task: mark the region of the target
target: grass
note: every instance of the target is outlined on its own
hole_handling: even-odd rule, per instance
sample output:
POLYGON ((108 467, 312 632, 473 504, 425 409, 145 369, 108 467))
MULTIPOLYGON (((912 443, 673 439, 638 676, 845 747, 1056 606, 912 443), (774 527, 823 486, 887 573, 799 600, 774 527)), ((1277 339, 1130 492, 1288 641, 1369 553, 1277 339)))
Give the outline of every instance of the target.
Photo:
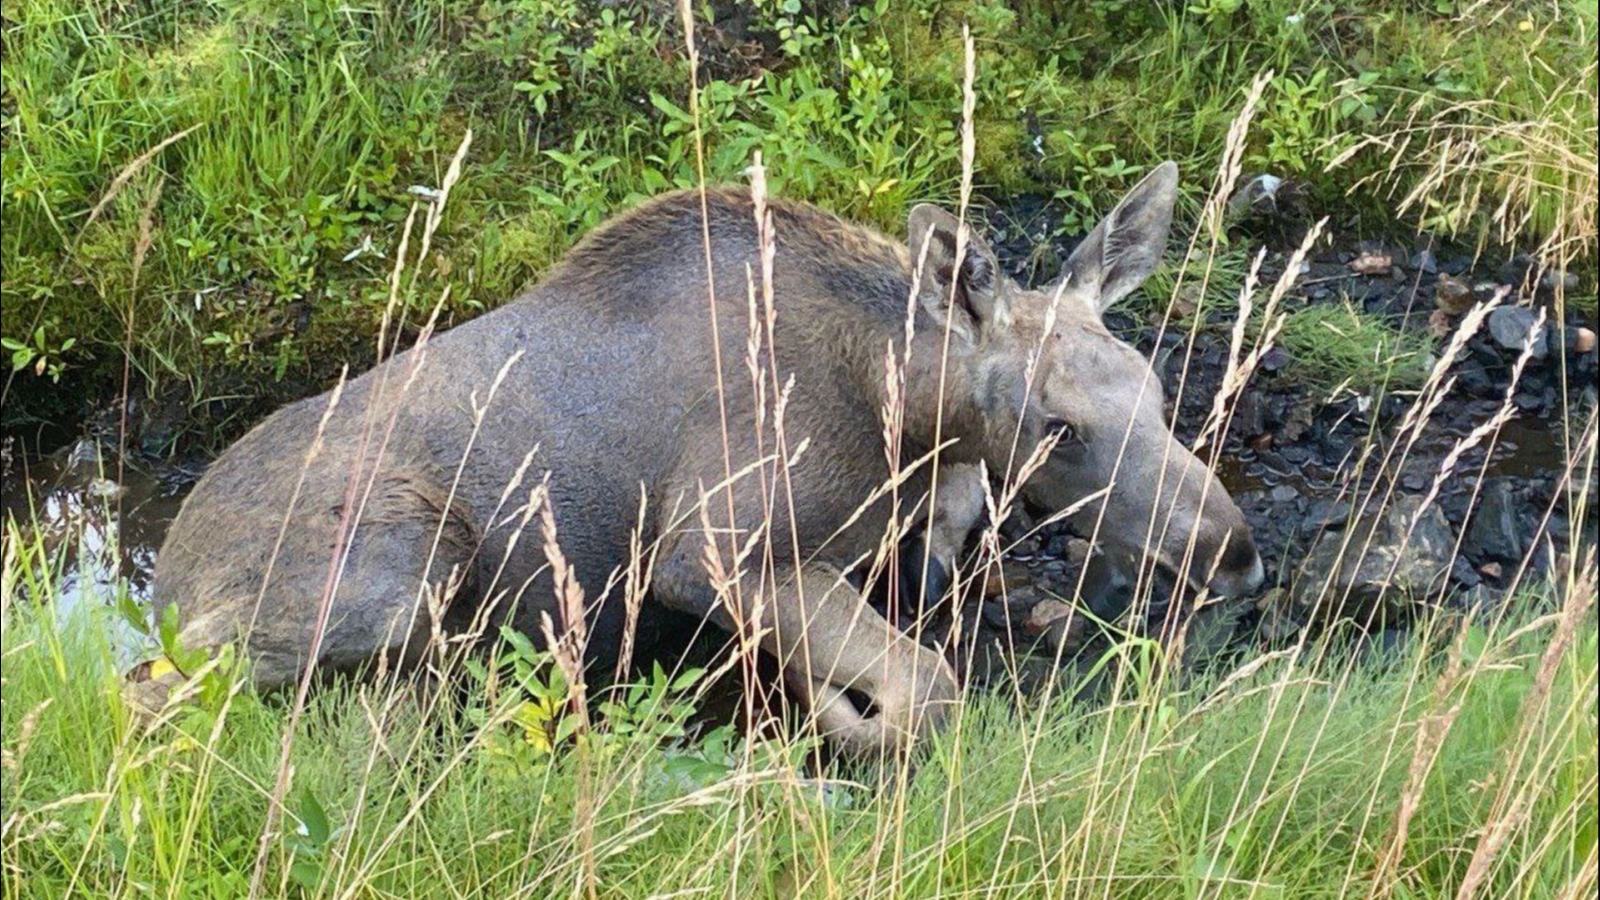
POLYGON ((1411 391, 1425 384, 1434 363, 1433 342, 1428 335, 1396 330, 1379 317, 1364 313, 1347 303, 1308 306, 1287 317, 1278 342, 1290 356, 1293 376, 1321 385, 1341 385, 1359 392, 1374 388, 1411 391))
MULTIPOLYGON (((1400 648, 1380 653, 1336 641, 1309 644, 1229 670, 1178 678, 1129 667, 1106 705, 971 694, 953 729, 927 750, 910 781, 873 768, 815 768, 804 739, 744 740, 726 728, 684 733, 705 679, 660 677, 614 695, 586 733, 551 744, 542 696, 566 699, 547 659, 508 643, 496 659, 503 681, 478 680, 453 702, 394 685, 334 688, 313 696, 298 728, 284 831, 267 838, 265 896, 571 896, 938 897, 1452 897, 1477 863, 1485 830, 1506 829, 1477 897, 1579 897, 1594 889, 1596 842, 1596 624, 1576 600, 1592 584, 1567 583, 1521 602, 1506 619, 1434 618, 1400 648)), ((5 565, 4 844, 6 897, 242 896, 250 880, 287 714, 283 700, 260 700, 216 669, 193 707, 146 730, 122 710, 102 609, 61 626, 48 591, 27 596, 21 569, 35 560, 14 552, 5 565)))
MULTIPOLYGON (((478 137, 457 202, 408 298, 421 319, 447 283, 446 325, 495 306, 536 276, 581 233, 635 200, 695 181, 685 61, 675 19, 645 5, 604 6, 581 0, 418 0, 369 8, 322 0, 287 5, 231 0, 137 5, 30 0, 5 5, 3 122, 3 333, 15 367, 6 391, 12 422, 79 412, 49 387, 64 378, 80 397, 117 389, 125 359, 144 392, 185 399, 196 431, 230 433, 274 404, 327 386, 342 359, 359 362, 372 344, 388 294, 385 275, 414 186, 435 186, 466 127, 478 137)), ((1053 196, 1068 232, 1081 232, 1156 159, 1174 157, 1192 174, 1212 171, 1246 87, 1257 73, 1273 69, 1242 163, 1298 181, 1315 206, 1362 233, 1427 229, 1543 247, 1562 264, 1593 270, 1595 4, 1407 3, 1215 0, 1178 6, 1097 0, 1070 11, 1050 3, 926 0, 902 5, 762 2, 730 19, 728 7, 696 7, 705 44, 700 103, 709 181, 735 181, 760 149, 777 190, 898 231, 910 202, 952 199, 958 180, 960 25, 970 23, 977 44, 976 189, 1001 203, 1023 191, 1053 196)), ((1193 214, 1207 186, 1191 176, 1185 206, 1193 214)))

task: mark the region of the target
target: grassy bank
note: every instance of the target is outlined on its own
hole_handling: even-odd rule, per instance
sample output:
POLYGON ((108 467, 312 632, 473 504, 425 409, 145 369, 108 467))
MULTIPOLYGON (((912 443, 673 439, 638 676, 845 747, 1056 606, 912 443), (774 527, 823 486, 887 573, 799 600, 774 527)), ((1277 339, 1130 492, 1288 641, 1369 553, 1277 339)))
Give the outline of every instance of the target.
POLYGON ((5 896, 242 897, 257 874, 264 897, 757 897, 1360 898, 1574 898, 1592 895, 1596 877, 1596 654, 1600 636, 1582 598, 1594 590, 1593 571, 1529 597, 1507 620, 1439 618, 1383 651, 1347 643, 1306 644, 1212 675, 1164 676, 1136 642, 1115 650, 1125 662, 1109 705, 972 693, 953 727, 908 771, 816 766, 803 739, 743 740, 730 727, 685 732, 705 679, 664 675, 603 695, 587 725, 577 727, 556 669, 526 646, 505 645, 496 659, 456 672, 464 693, 368 686, 315 693, 296 729, 281 829, 260 840, 289 718, 285 703, 240 691, 224 667, 199 678, 197 700, 149 726, 133 723, 119 703, 104 606, 58 627, 50 588, 29 580, 37 559, 17 540, 5 565, 3 775, 5 896))
MULTIPOLYGON (((639 198, 696 182, 684 41, 674 14, 662 4, 601 5, 580 0, 427 0, 362 7, 332 2, 74 3, 8 0, 4 8, 2 328, 13 367, 6 414, 13 420, 81 412, 48 387, 64 377, 78 396, 115 393, 127 358, 138 391, 177 387, 196 412, 251 417, 265 405, 323 387, 342 363, 369 360, 403 219, 443 172, 468 127, 476 140, 432 256, 409 274, 410 317, 420 321, 448 285, 446 324, 496 305, 550 264, 577 235, 639 198)), ((1250 2, 1057 4, 1028 2, 803 3, 697 4, 708 180, 734 182, 759 149, 779 190, 898 232, 910 201, 950 199, 958 178, 960 26, 970 24, 978 46, 976 178, 980 194, 1004 200, 1026 193, 1048 196, 1066 233, 1079 233, 1154 161, 1171 156, 1185 165, 1192 217, 1253 76, 1275 70, 1252 128, 1244 167, 1287 177, 1307 208, 1363 235, 1428 230, 1544 248, 1552 258, 1592 267, 1595 202, 1595 2, 1549 3, 1250 2)))

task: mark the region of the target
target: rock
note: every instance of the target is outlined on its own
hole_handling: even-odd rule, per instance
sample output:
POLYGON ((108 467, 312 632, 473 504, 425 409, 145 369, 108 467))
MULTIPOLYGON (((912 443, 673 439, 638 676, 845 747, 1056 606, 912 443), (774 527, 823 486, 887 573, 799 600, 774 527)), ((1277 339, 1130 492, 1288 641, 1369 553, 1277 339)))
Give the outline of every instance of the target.
POLYGON ((1468 589, 1478 586, 1482 581, 1482 577, 1464 555, 1458 555, 1453 562, 1451 577, 1457 583, 1468 589))
POLYGON ((1047 556, 1055 558, 1060 558, 1065 556, 1072 538, 1064 532, 1058 532, 1050 535, 1046 542, 1044 551, 1047 556))
POLYGON ((1091 544, 1087 540, 1077 537, 1070 537, 1063 555, 1069 566, 1075 570, 1081 570, 1091 556, 1092 550, 1091 544))
MULTIPOLYGON (((1519 355, 1528 343, 1531 335, 1538 322, 1538 317, 1531 309, 1524 307, 1499 307, 1489 314, 1487 325, 1490 337, 1502 349, 1519 355)), ((1531 351, 1533 360, 1543 359, 1547 353, 1547 346, 1544 340, 1535 341, 1531 351)))
POLYGON ((1015 542, 1011 552, 1016 556, 1022 558, 1033 558, 1041 552, 1043 545, 1043 539, 1037 532, 1026 536, 1015 542))
POLYGON ((1025 535, 1034 530, 1035 524, 1033 516, 1024 508, 1019 505, 1012 512, 1005 522, 1001 523, 1000 530, 1001 534, 1009 542, 1014 542, 1020 539, 1025 535))
POLYGON ((998 571, 991 567, 984 588, 984 598, 989 599, 1001 598, 1010 593, 1031 588, 1034 578, 1032 570, 1022 561, 1009 557, 1004 559, 998 571))
POLYGON ((1056 598, 1050 598, 1042 601, 1033 608, 1024 624, 1024 630, 1028 633, 1042 638, 1047 649, 1052 653, 1064 657, 1072 655, 1084 645, 1087 628, 1087 617, 1079 613, 1070 605, 1056 598))
POLYGON ((1277 504, 1286 504, 1291 503, 1299 497, 1299 491, 1292 486, 1285 484, 1280 484, 1272 489, 1269 496, 1272 501, 1277 504))
POLYGON ((1321 498, 1313 502, 1303 521, 1303 527, 1310 534, 1333 528, 1343 528, 1349 517, 1352 505, 1346 500, 1321 498))
POLYGON ((1026 633, 1036 636, 1042 635, 1057 621, 1072 616, 1074 610, 1070 605, 1056 598, 1047 598, 1032 606, 1023 624, 1023 628, 1026 633))
POLYGON ((1282 418, 1277 435, 1280 442, 1284 444, 1292 444, 1300 440, 1309 429, 1314 419, 1315 412, 1312 403, 1301 402, 1290 405, 1282 418))
POLYGON ((1291 591, 1293 605, 1312 617, 1328 620, 1349 617, 1364 625, 1379 617, 1385 620, 1410 616, 1417 602, 1431 600, 1448 580, 1454 562, 1455 535, 1444 515, 1435 504, 1424 507, 1420 495, 1401 495, 1388 508, 1363 518, 1352 530, 1325 533, 1314 544, 1297 573, 1291 591))
POLYGON ((1580 285, 1580 280, 1577 274, 1565 271, 1557 271, 1552 269, 1546 271, 1540 280, 1540 289, 1552 292, 1560 291, 1564 293, 1576 291, 1580 285))
POLYGON ((1502 282, 1512 285, 1520 292, 1525 293, 1536 291, 1548 294, 1560 291, 1566 292, 1575 291, 1581 283, 1576 273, 1544 266, 1536 257, 1526 253, 1518 253, 1497 270, 1497 275, 1502 282))
POLYGON ((987 600, 983 602, 981 611, 984 624, 1003 633, 1010 627, 1010 615, 1005 603, 998 600, 987 600))
POLYGON ((1469 357, 1458 363, 1456 369, 1457 384, 1466 395, 1474 397, 1485 397, 1494 395, 1496 391, 1496 383, 1483 363, 1477 359, 1469 357))
POLYGON ((1538 262, 1532 255, 1525 253, 1517 253, 1498 268, 1496 273, 1498 280, 1519 290, 1526 290, 1530 279, 1538 268, 1538 262))
POLYGON ((1449 336, 1454 329, 1454 324, 1450 314, 1443 309, 1436 309, 1430 314, 1427 325, 1428 332, 1437 339, 1442 340, 1449 336))
POLYGON ((1507 478, 1495 478, 1484 483, 1477 511, 1468 526, 1463 549, 1475 558, 1505 562, 1515 562, 1521 559, 1526 549, 1526 542, 1521 531, 1516 498, 1511 480, 1507 478))
POLYGON ((1298 609, 1290 600, 1289 594, 1284 588, 1275 587, 1267 590, 1255 601, 1256 608, 1261 614, 1259 626, 1260 635, 1267 641, 1274 643, 1284 641, 1292 637, 1305 627, 1306 622, 1303 610, 1298 609))
POLYGON ((1480 566, 1478 571, 1486 578, 1497 581, 1501 580, 1503 576, 1503 567, 1498 562, 1488 562, 1480 566))
POLYGON ((1290 354, 1281 347, 1275 346, 1268 349, 1260 361, 1261 370, 1267 372, 1276 372, 1282 369, 1292 361, 1290 354))
POLYGON ((1569 330, 1570 348, 1572 353, 1576 355, 1583 355, 1595 351, 1597 344, 1596 333, 1588 328, 1578 327, 1569 330))
POLYGON ((1507 285, 1495 282, 1486 281, 1475 283, 1472 288, 1476 302, 1488 302, 1498 297, 1509 296, 1512 289, 1507 285))
POLYGON ((1356 256, 1349 264, 1351 271, 1359 275, 1377 275, 1389 273, 1394 264, 1393 257, 1388 253, 1380 251, 1367 251, 1356 256))
POLYGON ((1410 262, 1412 268, 1425 274, 1434 274, 1438 272, 1438 261, 1434 252, 1430 249, 1420 249, 1412 255, 1410 262))
POLYGON ((1234 434, 1247 438, 1251 438, 1266 432, 1267 428, 1264 409, 1258 391, 1246 391, 1235 407, 1231 428, 1234 434))
POLYGON ((1456 605, 1464 609, 1479 610, 1487 610, 1497 606, 1503 596, 1501 590, 1482 584, 1478 584, 1463 591, 1456 599, 1456 605))

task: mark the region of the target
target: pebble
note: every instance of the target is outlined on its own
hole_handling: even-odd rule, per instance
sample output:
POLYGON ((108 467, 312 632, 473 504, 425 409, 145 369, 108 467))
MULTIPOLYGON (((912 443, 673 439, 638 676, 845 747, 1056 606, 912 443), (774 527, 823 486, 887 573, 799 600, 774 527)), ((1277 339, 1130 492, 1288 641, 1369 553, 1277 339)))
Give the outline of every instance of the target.
POLYGON ((1477 586, 1482 583, 1482 577, 1465 556, 1461 555, 1456 557, 1453 564, 1451 574, 1452 580, 1464 587, 1469 589, 1477 586))
MULTIPOLYGON (((1520 354, 1528 343, 1530 335, 1538 321, 1538 317, 1531 309, 1524 307, 1500 307, 1490 313, 1487 324, 1489 335, 1496 344, 1504 350, 1520 354)), ((1548 352, 1546 342, 1541 340, 1532 344, 1531 355, 1534 360, 1542 360, 1548 352)))
POLYGON ((1386 274, 1392 269, 1394 262, 1390 254, 1379 251, 1369 251, 1361 254, 1354 258, 1349 264, 1350 269, 1358 275, 1369 275, 1386 274))
POLYGON ((1349 517, 1352 505, 1344 499, 1317 499, 1311 506, 1304 520, 1309 534, 1327 528, 1344 526, 1349 517))
POLYGON ((1029 634, 1037 636, 1045 633, 1054 622, 1072 615, 1073 607, 1058 599, 1050 598, 1041 601, 1030 610, 1024 624, 1024 630, 1029 634))
POLYGON ((1437 339, 1442 340, 1449 336, 1455 327, 1450 314, 1442 309, 1436 309, 1429 316, 1427 328, 1429 333, 1437 339))

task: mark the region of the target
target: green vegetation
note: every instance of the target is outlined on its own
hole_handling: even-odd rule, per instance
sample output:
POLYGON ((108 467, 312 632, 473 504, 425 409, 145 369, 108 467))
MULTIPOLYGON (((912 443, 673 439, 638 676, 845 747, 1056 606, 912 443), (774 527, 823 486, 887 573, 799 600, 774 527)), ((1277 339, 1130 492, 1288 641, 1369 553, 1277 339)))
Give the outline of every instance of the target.
POLYGON ((1426 335, 1397 331, 1379 318, 1364 313, 1347 303, 1309 306, 1286 317, 1284 327, 1277 341, 1292 357, 1295 375, 1319 385, 1343 385, 1357 391, 1381 388, 1412 390, 1424 385, 1434 364, 1431 339, 1426 335))
POLYGON ((695 732, 690 722, 709 680, 698 672, 662 673, 594 697, 580 716, 559 670, 521 638, 503 644, 497 658, 454 671, 466 690, 342 686, 315 693, 292 729, 288 701, 235 690, 232 662, 199 671, 196 699, 148 725, 132 721, 120 701, 106 603, 87 603, 62 627, 44 545, 12 535, 4 567, 3 842, 5 897, 243 897, 253 877, 285 732, 294 733, 280 827, 266 838, 260 870, 264 897, 952 897, 1305 898, 1454 896, 1465 880, 1484 877, 1473 897, 1530 898, 1591 896, 1596 848, 1596 622, 1578 601, 1593 590, 1593 571, 1546 594, 1564 605, 1526 598, 1509 621, 1432 620, 1400 648, 1379 652, 1339 642, 1308 645, 1221 673, 1165 678, 1151 642, 1130 639, 1113 652, 1125 662, 1108 705, 970 694, 954 728, 927 750, 915 773, 812 764, 808 740, 747 741, 727 726, 695 732))
MULTIPOLYGON (((475 139, 433 254, 406 281, 407 320, 423 320, 444 293, 447 325, 503 301, 588 228, 641 197, 697 182, 687 60, 678 19, 660 5, 560 0, 423 0, 363 7, 327 0, 116 3, 7 0, 4 16, 2 331, 15 369, 8 416, 50 413, 47 386, 63 379, 106 394, 120 384, 125 354, 147 391, 182 383, 195 402, 232 396, 273 402, 323 386, 342 362, 369 359, 404 216, 442 176, 468 128, 475 139)), ((976 177, 980 191, 1002 202, 1022 191, 1050 194, 1064 206, 1067 231, 1081 230, 1157 158, 1183 162, 1193 214, 1252 77, 1275 70, 1247 141, 1246 170, 1276 172, 1301 182, 1312 206, 1368 232, 1416 227, 1542 243, 1565 260, 1594 259, 1596 3, 1436 3, 1207 0, 1186 5, 1099 0, 1081 4, 934 1, 860 4, 764 0, 696 5, 707 180, 734 182, 760 149, 778 190, 897 231, 909 201, 952 198, 958 178, 961 28, 969 24, 977 47, 976 177)))

